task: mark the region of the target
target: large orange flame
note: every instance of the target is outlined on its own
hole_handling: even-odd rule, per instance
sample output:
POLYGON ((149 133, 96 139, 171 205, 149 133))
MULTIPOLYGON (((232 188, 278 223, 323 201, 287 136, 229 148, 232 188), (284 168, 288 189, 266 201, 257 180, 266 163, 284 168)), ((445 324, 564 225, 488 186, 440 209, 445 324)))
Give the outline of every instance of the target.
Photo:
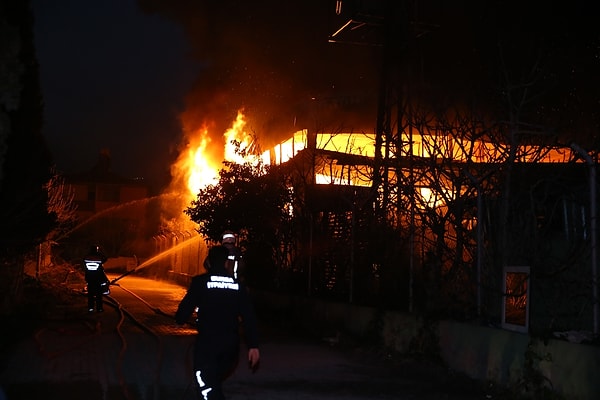
POLYGON ((235 149, 248 150, 252 144, 252 137, 245 131, 247 123, 243 112, 240 110, 228 130, 222 134, 222 140, 215 140, 219 135, 209 131, 207 126, 186 135, 188 143, 171 169, 173 180, 170 189, 179 193, 183 197, 183 201, 188 204, 195 199, 200 190, 218 182, 218 173, 223 166, 222 162, 225 160, 237 163, 254 162, 256 158, 252 155, 243 155, 235 149))
POLYGON ((209 157, 208 146, 211 141, 208 132, 205 128, 203 132, 199 137, 195 138, 198 142, 193 145, 191 145, 186 156, 184 166, 188 172, 189 176, 187 180, 187 187, 192 195, 197 194, 200 189, 217 182, 218 178, 218 171, 220 163, 216 162, 213 157, 209 157))
POLYGON ((247 162, 254 163, 258 161, 259 157, 252 153, 253 139, 252 135, 246 132, 246 127, 247 123, 243 113, 240 109, 237 114, 236 120, 232 124, 231 128, 226 131, 223 136, 225 141, 225 152, 224 156, 225 160, 239 164, 243 164, 247 162))
POLYGON ((181 151, 178 159, 171 167, 172 180, 169 190, 172 192, 176 192, 184 203, 189 204, 196 196, 199 190, 216 181, 218 174, 219 164, 209 152, 209 146, 211 139, 208 133, 208 129, 205 127, 187 136, 188 143, 186 147, 181 151))

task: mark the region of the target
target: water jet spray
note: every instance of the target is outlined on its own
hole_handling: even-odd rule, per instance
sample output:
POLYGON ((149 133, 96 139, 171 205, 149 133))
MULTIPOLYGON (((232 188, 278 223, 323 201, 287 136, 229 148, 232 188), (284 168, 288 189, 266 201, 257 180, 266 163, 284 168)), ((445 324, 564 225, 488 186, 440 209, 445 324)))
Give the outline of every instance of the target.
MULTIPOLYGON (((174 246, 169 249, 165 250, 154 256, 146 260, 137 266, 133 269, 119 276, 111 281, 110 284, 113 285, 120 280, 125 277, 142 269, 146 268, 154 263, 187 247, 197 243, 201 240, 202 236, 196 235, 191 238, 180 243, 174 246)), ((201 263, 198 264, 201 266, 201 263)))

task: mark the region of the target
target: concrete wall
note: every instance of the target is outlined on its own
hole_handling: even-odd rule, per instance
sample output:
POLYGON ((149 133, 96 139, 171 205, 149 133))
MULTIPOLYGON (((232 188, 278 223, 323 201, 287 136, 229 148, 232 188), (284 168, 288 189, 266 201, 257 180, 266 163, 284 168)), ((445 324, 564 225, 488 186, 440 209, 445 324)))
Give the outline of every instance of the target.
POLYGON ((439 338, 442 357, 450 368, 462 371, 473 378, 497 382, 507 385, 515 385, 520 383, 527 372, 525 368, 527 357, 533 364, 533 371, 542 375, 547 386, 569 399, 588 400, 600 398, 600 347, 583 344, 576 344, 561 340, 549 339, 545 341, 533 339, 527 335, 494 328, 476 326, 449 321, 441 321, 439 327, 439 338))
POLYGON ((339 333, 361 339, 377 340, 384 346, 392 351, 404 354, 437 351, 450 369, 464 373, 473 378, 513 387, 525 388, 524 382, 531 382, 529 372, 542 377, 546 387, 570 400, 600 400, 600 347, 551 339, 544 341, 536 340, 525 334, 508 331, 502 329, 449 321, 437 321, 425 323, 421 318, 405 313, 386 311, 340 303, 331 303, 320 300, 265 293, 252 293, 258 308, 283 323, 302 324, 304 328, 327 338, 339 333))

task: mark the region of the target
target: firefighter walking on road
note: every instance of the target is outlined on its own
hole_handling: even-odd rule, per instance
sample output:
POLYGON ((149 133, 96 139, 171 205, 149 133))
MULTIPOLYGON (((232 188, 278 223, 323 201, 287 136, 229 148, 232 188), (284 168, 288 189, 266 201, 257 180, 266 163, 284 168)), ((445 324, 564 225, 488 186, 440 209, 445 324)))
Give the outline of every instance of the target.
POLYGON ((103 312, 103 295, 105 291, 107 291, 109 281, 105 273, 103 266, 107 259, 105 255, 100 251, 100 247, 96 245, 91 247, 89 253, 84 258, 83 263, 85 270, 85 280, 87 284, 88 310, 90 313, 95 310, 98 312, 103 312))
POLYGON ((247 289, 226 268, 229 252, 225 246, 214 246, 208 252, 208 272, 194 277, 186 294, 180 303, 175 316, 176 323, 180 325, 185 324, 196 310, 196 323, 198 331, 194 348, 193 368, 198 390, 203 400, 223 400, 222 382, 235 370, 238 362, 240 346, 240 320, 243 325, 245 342, 248 348, 248 365, 254 371, 258 367, 259 359, 257 320, 247 289))

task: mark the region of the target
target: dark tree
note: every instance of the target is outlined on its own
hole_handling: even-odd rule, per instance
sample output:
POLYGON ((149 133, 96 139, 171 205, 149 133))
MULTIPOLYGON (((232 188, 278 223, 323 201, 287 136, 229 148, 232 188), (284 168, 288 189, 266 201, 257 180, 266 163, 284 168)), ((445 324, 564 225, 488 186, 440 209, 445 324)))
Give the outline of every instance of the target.
POLYGON ((45 186, 51 175, 51 157, 44 139, 41 133, 43 108, 38 69, 33 42, 33 20, 29 1, 15 0, 0 0, 0 94, 0 218, 2 225, 0 232, 0 270, 3 296, 2 303, 3 309, 7 308, 6 300, 18 301, 23 268, 23 257, 40 243, 53 226, 55 218, 47 210, 48 195, 45 186))
POLYGON ((283 233, 287 228, 291 213, 289 209, 292 194, 287 184, 287 179, 276 168, 262 165, 240 164, 224 162, 225 167, 219 173, 219 182, 200 190, 195 201, 184 212, 195 222, 199 224, 198 231, 209 240, 218 241, 225 230, 231 230, 238 233, 242 247, 246 252, 246 260, 248 264, 255 267, 253 272, 261 276, 272 271, 279 262, 278 255, 283 233))

